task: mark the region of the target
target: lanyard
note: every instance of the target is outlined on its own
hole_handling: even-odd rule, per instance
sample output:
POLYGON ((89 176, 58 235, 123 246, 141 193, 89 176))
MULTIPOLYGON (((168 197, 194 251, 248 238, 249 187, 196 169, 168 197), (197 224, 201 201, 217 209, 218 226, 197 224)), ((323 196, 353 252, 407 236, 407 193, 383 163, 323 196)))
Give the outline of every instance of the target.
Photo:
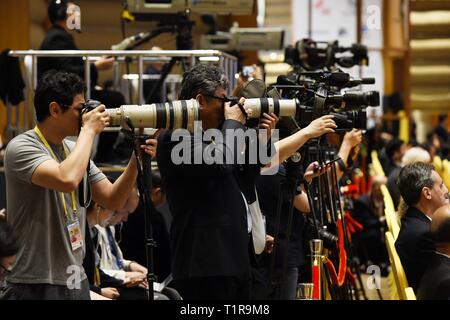
MULTIPOLYGON (((34 130, 47 149, 48 149, 55 161, 59 161, 58 160, 52 149, 47 141, 37 126, 35 126, 34 130)), ((64 194, 65 193, 61 192, 61 198, 64 210, 65 216, 66 216, 68 220, 72 220, 73 222, 73 219, 69 219, 69 217, 65 199, 64 194)), ((71 195, 72 207, 74 215, 76 215, 77 210, 75 198, 75 192, 73 191, 72 190, 71 195)), ((66 159, 69 153, 64 143, 62 143, 64 151, 65 157, 66 159)))

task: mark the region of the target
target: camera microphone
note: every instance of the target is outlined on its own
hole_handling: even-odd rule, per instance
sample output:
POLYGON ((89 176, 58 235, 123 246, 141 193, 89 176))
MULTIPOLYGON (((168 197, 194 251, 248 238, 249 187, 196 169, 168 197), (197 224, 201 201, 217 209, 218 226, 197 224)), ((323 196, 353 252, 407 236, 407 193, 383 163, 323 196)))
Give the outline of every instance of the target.
POLYGON ((279 75, 277 78, 277 84, 282 85, 297 85, 297 83, 293 80, 291 79, 287 76, 283 75, 279 75))
POLYGON ((126 38, 119 43, 115 45, 111 46, 111 50, 126 50, 130 47, 133 46, 139 42, 144 41, 150 37, 151 33, 149 32, 142 32, 140 33, 126 38))
POLYGON ((348 83, 350 79, 350 75, 346 73, 340 72, 336 72, 329 74, 325 81, 326 83, 327 84, 333 86, 342 87, 348 83))

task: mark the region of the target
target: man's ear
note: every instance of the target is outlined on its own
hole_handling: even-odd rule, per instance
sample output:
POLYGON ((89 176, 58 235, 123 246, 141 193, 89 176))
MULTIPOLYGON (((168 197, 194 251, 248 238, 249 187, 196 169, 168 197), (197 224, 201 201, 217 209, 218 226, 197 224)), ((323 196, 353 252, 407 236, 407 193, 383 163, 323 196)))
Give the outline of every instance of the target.
POLYGON ((59 113, 61 112, 61 109, 58 103, 55 102, 51 102, 49 105, 49 112, 51 117, 57 118, 59 113))
POLYGON ((199 102, 200 107, 204 107, 208 104, 207 103, 205 96, 201 94, 196 94, 198 95, 194 98, 199 102))
POLYGON ((425 187, 422 189, 422 193, 425 198, 425 199, 430 200, 431 200, 431 189, 427 187, 425 187))

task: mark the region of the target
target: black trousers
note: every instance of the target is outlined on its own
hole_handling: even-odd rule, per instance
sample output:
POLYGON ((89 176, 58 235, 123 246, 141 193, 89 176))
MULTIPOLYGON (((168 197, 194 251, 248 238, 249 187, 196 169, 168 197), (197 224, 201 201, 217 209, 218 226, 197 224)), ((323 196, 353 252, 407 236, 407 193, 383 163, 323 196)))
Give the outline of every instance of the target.
POLYGON ((197 277, 179 280, 174 280, 171 285, 173 287, 178 291, 184 300, 248 300, 250 297, 250 286, 251 282, 248 274, 240 277, 228 277, 224 276, 210 277, 197 277))

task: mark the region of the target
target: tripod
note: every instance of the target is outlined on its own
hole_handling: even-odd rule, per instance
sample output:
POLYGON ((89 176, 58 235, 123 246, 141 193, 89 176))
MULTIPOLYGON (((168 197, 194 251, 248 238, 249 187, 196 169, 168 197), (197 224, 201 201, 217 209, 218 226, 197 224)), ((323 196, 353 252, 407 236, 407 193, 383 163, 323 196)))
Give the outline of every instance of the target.
POLYGON ((299 178, 302 171, 300 153, 297 152, 287 160, 284 166, 286 173, 285 177, 280 183, 278 190, 277 203, 277 208, 275 218, 274 241, 274 246, 270 260, 269 275, 269 284, 275 287, 279 287, 278 294, 278 298, 281 299, 281 287, 284 283, 288 262, 289 246, 292 232, 294 208, 294 198, 297 193, 297 187, 299 184, 299 178), (280 279, 275 280, 275 265, 278 252, 278 248, 277 244, 279 240, 282 210, 283 203, 288 203, 287 221, 286 230, 286 244, 283 251, 282 262, 282 270, 280 279))
POLYGON ((136 163, 138 172, 137 183, 139 192, 140 200, 143 205, 144 209, 145 233, 146 263, 147 271, 147 279, 148 287, 147 296, 148 300, 154 300, 154 294, 153 283, 157 281, 157 279, 154 273, 154 267, 153 263, 154 259, 153 251, 156 246, 156 242, 153 238, 153 230, 151 222, 156 210, 150 196, 152 186, 151 163, 151 156, 140 150, 140 145, 145 144, 145 141, 151 137, 147 135, 136 135, 134 132, 134 128, 128 120, 128 125, 130 129, 125 131, 127 136, 133 145, 133 149, 135 154, 137 163, 136 163))
MULTIPOLYGON (((325 259, 327 268, 325 269, 326 277, 332 297, 336 299, 343 299, 347 300, 359 298, 356 286, 351 279, 355 279, 351 272, 356 273, 357 280, 361 283, 361 277, 359 269, 354 263, 352 245, 347 232, 346 222, 344 218, 344 212, 341 200, 341 194, 338 182, 338 178, 335 166, 333 165, 329 173, 320 177, 310 186, 308 186, 308 197, 314 224, 315 235, 324 241, 324 247, 328 248, 330 256, 325 259), (339 271, 337 275, 334 265, 337 261, 339 264, 339 271), (337 232, 338 237, 331 233, 329 231, 337 232), (325 227, 330 229, 328 232, 325 227)), ((319 161, 330 160, 336 158, 336 151, 330 147, 327 143, 323 142, 315 145, 310 145, 305 148, 304 160, 308 161, 319 160, 319 161)), ((364 298, 366 297, 363 286, 362 291, 364 298)))

